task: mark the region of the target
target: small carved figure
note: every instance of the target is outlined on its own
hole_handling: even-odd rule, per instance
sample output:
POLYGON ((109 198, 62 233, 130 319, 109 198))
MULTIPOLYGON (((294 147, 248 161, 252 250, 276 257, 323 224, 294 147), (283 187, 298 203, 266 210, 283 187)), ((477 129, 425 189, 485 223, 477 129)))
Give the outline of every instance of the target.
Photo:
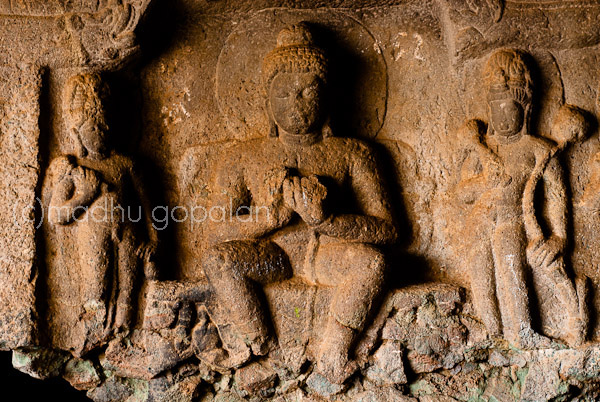
MULTIPOLYGON (((473 140, 475 150, 463 165, 462 178, 456 189, 464 202, 473 205, 467 225, 470 254, 467 261, 470 271, 470 282, 475 308, 492 336, 504 336, 517 346, 525 348, 539 347, 549 344, 549 339, 538 334, 532 328, 526 279, 528 262, 533 269, 561 270, 559 284, 570 289, 562 293, 563 301, 569 306, 574 320, 580 323, 575 292, 572 284, 565 274, 561 258, 567 243, 567 202, 560 164, 554 156, 560 148, 553 149, 549 143, 530 134, 529 127, 532 103, 533 85, 529 69, 521 52, 514 50, 498 50, 488 60, 484 73, 489 113, 489 122, 486 135, 482 139, 479 126, 475 121, 468 122, 464 130, 466 135, 473 140), (544 200, 548 214, 549 236, 545 236, 539 229, 532 200, 538 181, 545 185, 544 200)), ((581 330, 575 330, 574 334, 573 344, 581 341, 581 330)))
POLYGON ((277 47, 265 57, 262 71, 267 97, 267 110, 273 127, 270 137, 242 143, 228 152, 215 171, 212 206, 223 207, 225 219, 213 223, 210 238, 214 245, 206 254, 203 263, 206 274, 220 304, 226 307, 239 334, 256 355, 264 355, 272 346, 272 336, 268 328, 266 307, 259 302, 256 286, 290 278, 293 274, 285 239, 302 238, 303 233, 309 238, 302 276, 308 282, 333 288, 330 317, 317 358, 317 370, 332 382, 341 383, 354 371, 354 365, 349 353, 383 287, 386 264, 380 246, 394 242, 397 236, 383 184, 372 151, 359 140, 333 137, 328 123, 326 83, 328 62, 325 53, 315 45, 310 31, 304 22, 282 30, 278 37, 277 47))
MULTIPOLYGON (((48 219, 52 225, 76 225, 77 261, 82 276, 81 291, 82 306, 80 318, 91 327, 101 326, 105 329, 102 338, 111 332, 131 328, 134 305, 133 294, 140 260, 145 261, 146 276, 157 276, 152 263, 157 244, 157 234, 150 219, 150 205, 144 193, 139 173, 131 159, 110 149, 103 102, 108 89, 97 74, 83 74, 71 78, 66 85, 63 97, 63 108, 67 129, 76 148, 75 154, 61 156, 53 160, 50 166, 54 179, 52 183, 48 219), (146 240, 142 240, 143 231, 134 223, 142 219, 143 213, 146 224, 146 240)), ((100 339, 88 340, 91 345, 100 339)))

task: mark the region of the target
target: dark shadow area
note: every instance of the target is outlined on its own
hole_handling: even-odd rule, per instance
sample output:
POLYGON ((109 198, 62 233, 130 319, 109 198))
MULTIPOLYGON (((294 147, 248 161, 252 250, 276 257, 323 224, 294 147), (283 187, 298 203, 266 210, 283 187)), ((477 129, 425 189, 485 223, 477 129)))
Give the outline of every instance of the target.
POLYGON ((345 40, 340 32, 335 32, 319 24, 309 23, 310 28, 314 35, 316 45, 323 49, 328 58, 328 90, 330 97, 328 106, 334 135, 344 137, 358 137, 359 127, 364 123, 364 112, 360 109, 361 102, 368 101, 363 94, 359 78, 370 74, 372 70, 369 66, 368 59, 361 57, 359 50, 350 46, 349 41, 345 40))
POLYGON ((528 302, 529 309, 532 328, 537 331, 541 331, 542 327, 542 315, 541 302, 538 298, 533 285, 534 281, 533 277, 533 273, 530 267, 528 265, 526 268, 525 277, 526 281, 528 302))
MULTIPOLYGON (((54 109, 50 92, 50 85, 49 70, 44 70, 42 76, 42 81, 40 99, 40 115, 39 119, 40 135, 38 143, 39 150, 39 154, 38 158, 41 172, 36 189, 36 195, 39 201, 43 199, 42 189, 49 165, 50 147, 50 141, 52 133, 54 109)), ((49 297, 47 286, 48 267, 46 260, 46 242, 44 234, 44 226, 43 221, 46 217, 43 210, 44 206, 40 202, 36 202, 35 221, 37 227, 35 232, 36 254, 37 252, 36 267, 38 275, 36 286, 36 306, 38 317, 46 317, 48 313, 48 306, 47 301, 49 297)), ((48 324, 47 320, 41 319, 37 319, 40 344, 47 344, 48 324)))
POLYGON ((173 45, 181 34, 179 27, 185 26, 183 23, 190 17, 181 2, 170 0, 153 0, 139 25, 136 30, 137 40, 141 50, 141 55, 136 64, 139 67, 157 58, 173 45))
MULTIPOLYGON (((110 111, 112 118, 112 136, 116 140, 115 148, 134 160, 143 186, 152 208, 159 206, 168 206, 166 195, 167 182, 172 179, 158 165, 152 155, 145 155, 140 152, 145 138, 143 119, 144 100, 141 88, 141 72, 147 65, 170 49, 182 34, 181 27, 185 26, 185 22, 189 17, 182 3, 168 0, 154 0, 136 30, 137 40, 141 49, 140 56, 124 69, 109 76, 108 81, 111 90, 110 111)), ((155 261, 158 267, 172 267, 176 265, 174 253, 164 251, 176 249, 175 225, 170 224, 158 233, 160 244, 155 261)), ((162 270, 158 272, 161 279, 175 279, 176 272, 162 270)), ((157 211, 156 220, 160 222, 165 209, 157 211)))
MULTIPOLYGON (((359 78, 371 73, 368 61, 360 55, 359 50, 350 46, 341 33, 333 31, 322 25, 310 23, 316 45, 323 49, 328 56, 329 65, 328 80, 328 111, 331 118, 330 123, 335 136, 357 138, 360 131, 360 125, 365 123, 362 119, 364 114, 360 106, 365 101, 359 78)), ((423 282, 426 278, 429 267, 425 259, 403 252, 412 240, 414 228, 407 214, 402 190, 399 185, 400 179, 391 153, 382 145, 375 142, 368 143, 375 150, 379 170, 387 190, 394 220, 396 222, 399 236, 397 243, 386 248, 389 266, 388 287, 397 288, 408 284, 423 282)), ((351 208, 347 201, 355 199, 352 194, 336 194, 336 200, 329 200, 339 213, 350 212, 339 209, 344 204, 351 208)))
POLYGON ((522 56, 527 67, 529 67, 531 77, 533 84, 533 91, 529 129, 531 135, 538 136, 542 135, 544 133, 538 133, 536 128, 540 126, 540 112, 542 109, 542 103, 545 98, 545 94, 546 90, 543 84, 545 82, 540 67, 531 54, 523 51, 522 56))
MULTIPOLYGON (((140 90, 139 72, 136 68, 106 77, 111 89, 111 96, 109 101, 111 120, 111 136, 114 141, 115 150, 132 158, 136 168, 136 174, 140 180, 151 209, 168 205, 166 198, 166 184, 168 179, 150 155, 140 154, 140 145, 144 140, 144 126, 142 120, 143 101, 140 90)), ((174 225, 167 225, 164 230, 160 230, 158 234, 161 246, 156 261, 159 266, 172 265, 172 261, 159 260, 166 256, 160 250, 173 250, 174 245, 174 225)), ((144 218, 156 221, 156 227, 161 228, 160 220, 164 218, 164 210, 159 208, 154 218, 151 213, 144 218)), ((140 222, 140 233, 147 233, 145 221, 140 222)), ((132 211, 132 217, 138 217, 138 210, 132 211)), ((145 236, 144 241, 150 240, 145 236)), ((169 277, 163 279, 174 279, 169 277)), ((135 204, 136 209, 139 204, 135 204)))
MULTIPOLYGON (((155 0, 151 4, 136 31, 137 39, 141 49, 139 57, 130 63, 121 71, 105 76, 111 91, 110 99, 107 103, 110 118, 111 136, 116 150, 132 158, 135 164, 146 195, 149 199, 151 208, 168 205, 166 198, 166 183, 170 179, 150 155, 141 154, 141 144, 145 139, 143 116, 144 101, 141 89, 141 72, 145 66, 171 48, 180 35, 176 33, 178 27, 182 26, 187 16, 181 3, 167 0, 155 0)), ((163 230, 159 231, 160 246, 155 261, 158 267, 173 266, 175 263, 174 258, 168 258, 164 250, 174 250, 176 246, 175 225, 170 224, 163 230)), ((176 273, 171 271, 167 273, 163 271, 158 273, 162 279, 173 279, 176 273)), ((162 219, 161 211, 157 211, 156 220, 162 219)))
POLYGON ((597 283, 593 280, 588 279, 587 283, 587 287, 589 290, 586 300, 587 305, 589 313, 588 330, 585 335, 592 341, 598 341, 593 336, 595 331, 594 331, 598 324, 598 319, 600 312, 596 306, 598 306, 593 302, 598 299, 598 289, 600 288, 597 283))
POLYGON ((60 378, 55 378, 44 380, 38 380, 13 368, 11 362, 12 352, 0 352, 0 386, 4 391, 5 396, 3 400, 17 400, 23 402, 34 402, 50 400, 59 400, 62 402, 89 402, 90 398, 87 398, 84 391, 78 391, 72 387, 68 382, 60 378), (11 393, 14 396, 10 397, 11 393))
POLYGON ((372 144, 376 152, 376 156, 379 162, 379 171, 386 186, 394 220, 398 231, 398 239, 396 243, 385 250, 388 257, 388 266, 390 267, 388 275, 388 286, 391 288, 397 288, 411 284, 422 283, 427 281, 430 268, 428 262, 423 258, 403 251, 409 246, 415 235, 415 228, 408 216, 400 183, 399 172, 394 167, 395 165, 392 154, 382 145, 377 143, 372 144))

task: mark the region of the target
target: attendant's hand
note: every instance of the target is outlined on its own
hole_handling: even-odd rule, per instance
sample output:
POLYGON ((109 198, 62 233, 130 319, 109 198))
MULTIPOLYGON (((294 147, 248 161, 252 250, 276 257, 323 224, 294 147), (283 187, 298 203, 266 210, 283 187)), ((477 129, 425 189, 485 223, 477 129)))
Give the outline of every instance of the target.
POLYGON ((100 183, 100 181, 96 174, 93 170, 79 166, 71 169, 71 177, 72 177, 75 189, 75 195, 82 198, 91 199, 95 195, 98 190, 100 183))
POLYGON ((272 204, 276 204, 282 200, 283 185, 289 174, 287 168, 275 168, 268 171, 265 177, 265 184, 268 195, 268 201, 272 204))
POLYGON ((267 192, 267 207, 269 211, 268 218, 274 228, 279 228, 285 226, 290 221, 293 216, 294 211, 285 204, 283 196, 283 186, 289 175, 288 169, 284 168, 275 168, 268 171, 265 177, 265 184, 267 192))
POLYGON ((151 280, 158 279, 158 271, 156 266, 155 259, 157 252, 159 246, 158 241, 151 241, 146 243, 139 246, 136 251, 136 254, 142 261, 144 269, 144 274, 147 279, 151 280))
POLYGON ((269 213, 268 217, 272 224, 273 228, 280 228, 284 226, 289 223, 292 218, 295 212, 284 203, 283 199, 274 201, 276 202, 268 207, 269 213))
POLYGON ((144 261, 149 261, 154 260, 158 247, 158 241, 151 241, 146 243, 139 246, 136 251, 136 255, 144 261))
POLYGON ((552 236, 548 239, 541 238, 531 242, 526 249, 527 259, 530 265, 535 268, 540 268, 547 267, 559 256, 563 253, 566 246, 566 240, 556 236, 552 236))

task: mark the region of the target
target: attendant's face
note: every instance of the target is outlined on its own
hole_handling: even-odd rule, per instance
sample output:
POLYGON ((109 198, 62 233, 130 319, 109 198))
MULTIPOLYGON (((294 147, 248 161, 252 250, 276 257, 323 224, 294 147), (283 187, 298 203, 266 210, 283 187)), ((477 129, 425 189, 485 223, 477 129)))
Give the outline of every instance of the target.
POLYGON ((77 134, 83 146, 89 153, 96 154, 101 154, 106 152, 107 147, 106 142, 106 126, 104 122, 103 116, 86 116, 81 112, 74 112, 71 118, 71 127, 77 134))
POLYGON ((268 96, 272 115, 277 126, 286 132, 294 134, 306 134, 316 131, 323 122, 323 83, 319 77, 312 73, 279 73, 274 78, 271 83, 268 96))
POLYGON ((491 121, 492 127, 496 133, 502 136, 509 137, 518 134, 522 129, 524 121, 524 111, 521 104, 511 99, 499 100, 490 101, 489 105, 491 113, 491 121))

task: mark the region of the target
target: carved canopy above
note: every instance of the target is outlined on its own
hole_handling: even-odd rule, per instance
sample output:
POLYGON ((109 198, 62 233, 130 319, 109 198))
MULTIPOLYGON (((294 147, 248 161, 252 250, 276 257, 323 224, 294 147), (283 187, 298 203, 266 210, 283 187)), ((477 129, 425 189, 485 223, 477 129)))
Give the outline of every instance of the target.
POLYGON ((57 67, 85 67, 107 69, 113 69, 120 65, 138 50, 135 40, 134 31, 151 0, 84 0, 74 1, 52 0, 47 1, 37 0, 2 0, 0 6, 1 36, 5 39, 0 42, 0 63, 9 65, 22 62, 57 67))

